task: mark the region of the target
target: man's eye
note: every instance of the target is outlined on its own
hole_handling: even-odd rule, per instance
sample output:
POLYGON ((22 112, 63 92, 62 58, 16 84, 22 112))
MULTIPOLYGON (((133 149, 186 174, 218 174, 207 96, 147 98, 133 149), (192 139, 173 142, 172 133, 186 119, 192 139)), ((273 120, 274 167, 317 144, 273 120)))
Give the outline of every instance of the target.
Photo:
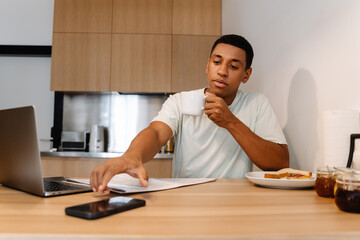
POLYGON ((231 69, 237 70, 239 68, 237 66, 231 65, 231 67, 230 65, 231 69))
POLYGON ((220 64, 220 61, 214 60, 213 63, 217 65, 220 64))

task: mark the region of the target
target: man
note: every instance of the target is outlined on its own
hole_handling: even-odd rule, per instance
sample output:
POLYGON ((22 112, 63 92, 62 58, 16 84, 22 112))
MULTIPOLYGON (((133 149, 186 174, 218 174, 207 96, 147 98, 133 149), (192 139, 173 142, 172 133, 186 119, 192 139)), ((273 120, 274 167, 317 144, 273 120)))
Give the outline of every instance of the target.
POLYGON ((127 173, 139 179, 140 183, 146 187, 148 176, 142 164, 152 159, 163 145, 173 136, 175 137, 175 148, 173 164, 173 177, 204 177, 227 178, 243 178, 251 168, 251 162, 264 170, 277 170, 289 166, 289 154, 285 138, 268 101, 263 95, 251 92, 242 92, 239 88, 240 84, 248 81, 252 71, 251 65, 253 57, 253 49, 246 39, 237 35, 223 35, 213 45, 206 69, 209 88, 194 90, 205 92, 206 102, 203 116, 196 116, 182 115, 180 109, 181 102, 180 94, 172 95, 167 99, 157 117, 155 117, 148 127, 142 131, 135 137, 127 151, 120 157, 109 160, 95 169, 91 175, 91 185, 94 191, 109 193, 107 184, 114 175, 120 173, 127 173))

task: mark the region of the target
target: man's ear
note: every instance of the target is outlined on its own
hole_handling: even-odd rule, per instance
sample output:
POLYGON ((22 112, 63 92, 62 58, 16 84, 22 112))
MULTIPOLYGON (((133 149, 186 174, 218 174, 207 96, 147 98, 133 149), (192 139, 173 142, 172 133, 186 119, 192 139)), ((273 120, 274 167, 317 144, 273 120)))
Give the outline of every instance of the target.
POLYGON ((242 83, 246 83, 249 79, 252 72, 252 68, 251 67, 245 70, 245 72, 244 77, 242 81, 242 83))
POLYGON ((208 58, 208 63, 207 61, 206 69, 205 73, 208 74, 208 70, 210 62, 210 58, 208 58))

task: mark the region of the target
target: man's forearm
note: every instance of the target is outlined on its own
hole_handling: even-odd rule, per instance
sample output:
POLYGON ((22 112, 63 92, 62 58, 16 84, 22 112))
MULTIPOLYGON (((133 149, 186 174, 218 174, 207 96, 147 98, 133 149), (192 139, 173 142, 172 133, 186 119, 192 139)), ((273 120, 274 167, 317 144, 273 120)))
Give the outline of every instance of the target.
POLYGON ((289 165, 289 154, 288 150, 287 145, 283 144, 278 144, 261 138, 251 131, 246 125, 236 118, 228 123, 226 126, 226 128, 231 134, 243 149, 249 157, 254 164, 263 170, 276 170, 290 166, 289 165))
POLYGON ((144 163, 150 160, 157 154, 159 147, 158 139, 157 138, 156 133, 150 129, 146 128, 146 129, 142 130, 133 140, 124 155, 131 155, 136 156, 137 159, 142 159, 140 160, 144 163))

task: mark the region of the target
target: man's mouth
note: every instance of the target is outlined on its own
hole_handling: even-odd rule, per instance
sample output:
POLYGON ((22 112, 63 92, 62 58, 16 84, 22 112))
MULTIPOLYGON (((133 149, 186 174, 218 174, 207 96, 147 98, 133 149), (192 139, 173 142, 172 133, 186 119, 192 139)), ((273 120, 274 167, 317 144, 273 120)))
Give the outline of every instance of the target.
POLYGON ((221 80, 213 80, 214 85, 217 87, 222 88, 227 86, 228 85, 225 81, 221 80))

